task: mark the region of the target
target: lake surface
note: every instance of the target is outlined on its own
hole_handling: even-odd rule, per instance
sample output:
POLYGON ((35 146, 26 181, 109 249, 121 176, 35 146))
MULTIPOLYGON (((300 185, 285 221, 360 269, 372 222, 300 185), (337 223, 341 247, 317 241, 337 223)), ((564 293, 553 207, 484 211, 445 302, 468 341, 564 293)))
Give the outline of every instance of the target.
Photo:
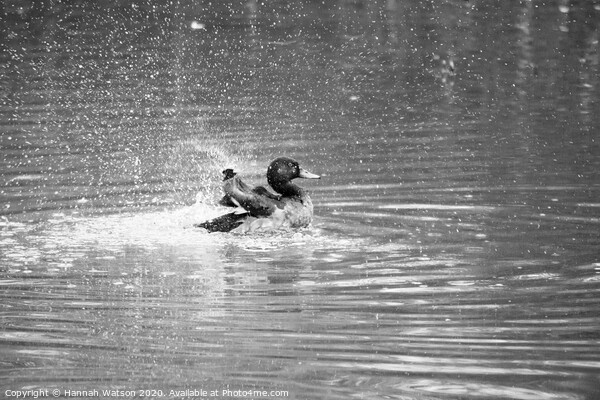
POLYGON ((350 399, 599 399, 600 391, 600 5, 593 1, 387 1, 141 2, 51 2, 3 0, 0 49, 0 396, 14 399, 20 390, 57 390, 58 398, 105 398, 350 399), (311 193, 316 212, 313 226, 304 230, 251 234, 207 233, 191 225, 218 214, 221 169, 234 165, 249 183, 262 183, 268 162, 280 155, 292 156, 322 180, 301 182, 311 193))

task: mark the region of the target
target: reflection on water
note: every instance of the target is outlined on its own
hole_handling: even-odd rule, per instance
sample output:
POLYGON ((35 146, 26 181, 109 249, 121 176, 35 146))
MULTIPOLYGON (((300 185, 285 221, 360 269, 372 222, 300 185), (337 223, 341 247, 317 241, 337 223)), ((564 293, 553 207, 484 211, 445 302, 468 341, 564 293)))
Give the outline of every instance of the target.
POLYGON ((428 2, 411 1, 265 2, 61 3, 0 1, 0 183, 1 386, 3 390, 50 389, 70 390, 135 389, 163 390, 166 398, 182 398, 169 390, 288 390, 286 397, 304 399, 391 398, 400 399, 592 399, 599 396, 600 203, 599 92, 599 6, 593 2, 428 2), (252 183, 262 182, 268 161, 282 154, 293 156, 324 179, 303 184, 311 191, 316 215, 311 229, 255 235, 209 234, 190 226, 218 213, 220 170, 233 165, 252 183))

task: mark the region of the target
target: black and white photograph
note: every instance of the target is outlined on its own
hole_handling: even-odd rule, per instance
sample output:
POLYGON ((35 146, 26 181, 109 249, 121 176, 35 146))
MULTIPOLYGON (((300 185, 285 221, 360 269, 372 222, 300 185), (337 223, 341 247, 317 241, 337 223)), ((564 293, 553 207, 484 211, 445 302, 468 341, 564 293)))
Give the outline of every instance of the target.
POLYGON ((600 400, 600 0, 0 0, 0 399, 337 400, 600 400))

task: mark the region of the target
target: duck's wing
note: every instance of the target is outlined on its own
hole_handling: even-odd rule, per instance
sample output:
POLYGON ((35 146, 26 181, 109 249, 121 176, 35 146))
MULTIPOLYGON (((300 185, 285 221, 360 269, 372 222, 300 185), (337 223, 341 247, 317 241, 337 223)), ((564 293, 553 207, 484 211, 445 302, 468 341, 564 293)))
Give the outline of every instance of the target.
POLYGON ((278 207, 279 199, 280 196, 270 193, 263 187, 252 188, 246 184, 237 176, 234 176, 229 179, 225 180, 223 186, 226 198, 235 205, 239 205, 250 213, 250 215, 257 217, 263 217, 271 215, 278 207))
POLYGON ((231 212, 210 220, 195 225, 193 226, 203 228, 211 232, 228 232, 241 226, 244 222, 252 217, 264 217, 273 215, 277 209, 281 209, 283 206, 281 199, 281 195, 273 193, 261 186, 252 188, 245 183, 234 173, 229 170, 224 170, 225 177, 223 187, 225 194, 219 203, 224 206, 237 207, 235 211, 231 212))
MULTIPOLYGON (((257 186, 252 189, 253 193, 258 196, 264 196, 269 199, 273 200, 280 203, 282 197, 280 194, 274 193, 262 186, 257 186)), ((217 204, 228 207, 240 207, 237 201, 228 194, 225 194, 217 204)))
MULTIPOLYGON (((228 194, 225 194, 218 203, 219 204, 223 206, 230 207, 239 207, 239 204, 236 204, 228 194)), ((223 180, 224 182, 229 180, 238 174, 232 170, 234 169, 229 168, 222 171, 223 175, 223 180)))
POLYGON ((228 232, 240 226, 249 216, 249 212, 238 213, 240 212, 232 212, 218 217, 211 220, 196 224, 193 226, 203 228, 210 232, 228 232))
POLYGON ((230 196, 226 194, 219 200, 218 204, 223 206, 230 207, 239 207, 239 205, 234 203, 234 202, 230 196))
POLYGON ((280 201, 282 197, 280 194, 274 193, 262 186, 258 186, 252 189, 252 191, 256 194, 260 196, 264 196, 268 198, 276 201, 280 201))

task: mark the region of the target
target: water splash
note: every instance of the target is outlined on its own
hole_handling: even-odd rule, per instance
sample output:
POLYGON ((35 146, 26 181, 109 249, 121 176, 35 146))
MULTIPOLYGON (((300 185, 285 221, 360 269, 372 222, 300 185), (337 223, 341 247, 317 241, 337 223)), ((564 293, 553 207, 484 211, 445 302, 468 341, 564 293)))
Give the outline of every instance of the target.
POLYGON ((222 170, 240 165, 250 164, 248 155, 249 147, 241 148, 225 139, 210 140, 204 137, 190 137, 176 142, 172 147, 165 165, 165 172, 170 179, 171 189, 178 201, 188 203, 193 196, 198 203, 214 204, 222 196, 221 192, 222 170))

